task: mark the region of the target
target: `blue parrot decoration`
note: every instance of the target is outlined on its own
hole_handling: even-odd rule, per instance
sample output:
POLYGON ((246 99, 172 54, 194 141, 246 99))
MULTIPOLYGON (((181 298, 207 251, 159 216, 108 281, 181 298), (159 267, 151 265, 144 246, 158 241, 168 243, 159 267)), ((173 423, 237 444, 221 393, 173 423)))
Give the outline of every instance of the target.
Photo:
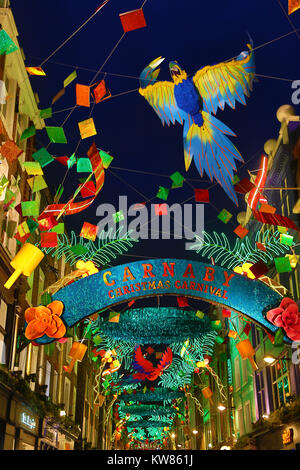
POLYGON ((201 178, 204 172, 208 175, 211 181, 216 180, 223 188, 232 201, 238 206, 237 196, 232 183, 236 169, 235 159, 243 163, 243 158, 227 136, 235 136, 234 132, 214 116, 219 108, 223 110, 226 103, 234 110, 236 101, 246 106, 245 96, 249 97, 255 75, 255 67, 252 46, 248 44, 248 50, 243 52, 235 59, 212 66, 206 66, 197 71, 194 76, 188 77, 186 71, 175 61, 169 63, 169 69, 173 81, 156 81, 160 71, 157 67, 163 62, 164 58, 160 57, 151 62, 141 73, 139 93, 148 101, 160 118, 163 125, 178 122, 183 125, 183 133, 185 168, 187 172, 193 159, 201 178))

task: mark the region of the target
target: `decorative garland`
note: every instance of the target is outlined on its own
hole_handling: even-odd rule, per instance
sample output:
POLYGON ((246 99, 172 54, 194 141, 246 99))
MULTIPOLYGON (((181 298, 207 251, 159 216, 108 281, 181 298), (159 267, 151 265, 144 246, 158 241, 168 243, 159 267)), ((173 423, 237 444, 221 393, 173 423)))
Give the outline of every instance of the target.
POLYGON ((144 403, 159 402, 170 403, 174 400, 181 398, 184 398, 184 394, 182 391, 166 388, 156 388, 154 391, 148 390, 144 393, 139 391, 134 394, 130 394, 130 395, 122 393, 119 397, 119 400, 125 402, 140 402, 144 403))
POLYGON ((243 239, 237 238, 233 248, 232 248, 228 239, 224 233, 219 234, 214 231, 212 236, 203 230, 203 236, 196 235, 196 238, 199 242, 198 249, 196 244, 194 244, 192 249, 197 249, 197 253, 201 253, 201 256, 209 258, 213 257, 215 262, 221 266, 225 266, 230 269, 243 264, 247 262, 251 262, 255 263, 261 260, 266 263, 272 261, 274 257, 279 256, 288 251, 290 247, 280 243, 280 233, 277 231, 273 233, 269 230, 266 230, 263 234, 257 232, 253 243, 248 237, 244 237, 243 239), (260 243, 265 246, 266 251, 258 250, 256 243, 260 243))
POLYGON ((167 407, 155 405, 143 405, 132 405, 131 406, 121 405, 118 410, 120 416, 129 414, 132 416, 157 416, 161 417, 165 416, 170 417, 175 417, 176 413, 177 412, 167 407))
POLYGON ((128 421, 126 425, 128 429, 147 428, 160 428, 169 427, 172 423, 169 421, 165 419, 161 420, 143 420, 135 421, 131 423, 128 421))
POLYGON ((117 341, 124 341, 141 344, 168 344, 176 342, 184 341, 188 338, 197 338, 202 337, 212 332, 210 320, 206 317, 202 319, 196 317, 195 313, 171 307, 169 308, 162 307, 160 308, 143 308, 128 310, 121 314, 120 319, 118 323, 106 322, 101 325, 101 331, 108 337, 112 338, 117 341))
POLYGON ((98 242, 95 242, 79 237, 72 231, 70 240, 65 234, 58 235, 58 247, 43 248, 42 250, 47 254, 50 254, 58 259, 65 255, 65 261, 72 266, 79 260, 88 261, 93 261, 96 265, 101 266, 105 265, 113 259, 116 259, 118 255, 128 251, 128 249, 140 240, 131 238, 132 231, 129 231, 119 238, 118 238, 124 226, 122 226, 113 233, 113 227, 107 233, 103 230, 98 236, 98 242))

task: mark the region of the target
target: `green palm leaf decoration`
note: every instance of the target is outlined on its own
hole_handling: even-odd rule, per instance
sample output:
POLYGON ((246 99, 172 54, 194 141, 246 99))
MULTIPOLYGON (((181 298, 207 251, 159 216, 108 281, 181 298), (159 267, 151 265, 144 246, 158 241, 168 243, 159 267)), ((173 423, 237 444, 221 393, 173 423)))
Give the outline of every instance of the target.
POLYGON ((78 236, 72 231, 70 240, 65 234, 58 235, 58 246, 42 249, 46 254, 50 254, 59 259, 63 256, 65 256, 65 262, 69 263, 72 267, 78 260, 89 261, 93 261, 95 265, 99 267, 107 264, 120 255, 132 248, 139 240, 131 237, 132 230, 120 235, 123 228, 122 226, 113 233, 113 226, 107 232, 103 231, 98 235, 98 241, 96 242, 90 241, 78 236))
POLYGON ((248 262, 256 263, 261 260, 266 263, 272 261, 274 257, 279 256, 289 251, 289 246, 280 243, 280 233, 277 231, 273 232, 267 230, 262 235, 259 231, 252 242, 247 236, 243 239, 238 238, 232 246, 224 233, 219 234, 214 231, 212 235, 204 231, 202 236, 196 235, 196 243, 193 247, 203 257, 209 258, 213 257, 216 264, 226 267, 230 269, 248 262), (256 245, 258 242, 265 246, 266 251, 259 250, 256 245))

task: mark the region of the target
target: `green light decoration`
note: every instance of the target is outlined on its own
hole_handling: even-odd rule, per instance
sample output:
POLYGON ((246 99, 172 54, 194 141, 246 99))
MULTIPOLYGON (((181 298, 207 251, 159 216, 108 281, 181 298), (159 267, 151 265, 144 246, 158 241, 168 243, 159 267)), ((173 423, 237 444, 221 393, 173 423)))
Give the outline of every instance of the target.
POLYGON ((201 319, 197 317, 194 312, 184 310, 171 307, 152 308, 143 308, 127 310, 121 314, 119 323, 105 322, 101 324, 101 330, 106 337, 110 337, 119 342, 125 341, 136 344, 169 344, 174 343, 176 344, 189 338, 200 338, 205 344, 205 338, 212 333, 211 323, 209 319, 205 317, 201 319))
POLYGON ((160 418, 164 416, 169 417, 175 417, 177 412, 169 407, 158 405, 143 404, 135 405, 131 405, 129 406, 124 404, 119 407, 118 411, 121 418, 125 417, 128 413, 131 416, 139 417, 142 416, 149 416, 147 417, 155 416, 160 418))
POLYGON ((135 343, 134 341, 119 341, 111 337, 104 334, 102 326, 106 323, 106 320, 99 316, 98 316, 97 320, 92 321, 86 320, 87 325, 84 331, 84 337, 90 333, 90 338, 94 343, 94 347, 98 353, 101 350, 116 350, 118 357, 119 362, 128 370, 131 366, 132 360, 135 343))
POLYGON ((204 231, 202 236, 196 235, 196 239, 199 243, 193 244, 193 249, 203 257, 209 258, 213 257, 214 261, 221 266, 225 266, 229 269, 239 266, 247 262, 255 263, 261 260, 266 263, 270 262, 275 257, 285 253, 289 250, 289 246, 280 243, 280 233, 277 231, 273 233, 268 229, 263 233, 257 232, 253 242, 247 236, 242 239, 237 238, 233 247, 224 233, 219 234, 214 231, 212 235, 204 231), (261 250, 257 247, 256 242, 265 246, 265 251, 261 250))
POLYGON ((159 382, 159 386, 167 388, 173 388, 173 389, 181 387, 191 382, 195 367, 192 365, 185 362, 182 358, 173 356, 173 360, 170 366, 164 373, 160 378, 159 382))
POLYGON ((79 260, 94 262, 96 266, 103 266, 115 259, 120 255, 132 248, 132 246, 140 240, 130 237, 131 231, 126 232, 122 237, 120 234, 124 226, 120 226, 114 233, 113 228, 109 228, 108 232, 102 231, 98 236, 98 241, 96 242, 91 241, 78 236, 72 230, 70 240, 65 233, 58 235, 58 247, 42 248, 42 249, 46 254, 50 254, 58 259, 65 255, 65 261, 72 266, 79 260))
POLYGON ((138 391, 134 394, 127 395, 123 393, 119 395, 120 404, 125 403, 132 401, 132 402, 151 403, 159 403, 161 402, 165 404, 173 402, 171 400, 184 399, 184 392, 178 390, 170 389, 166 388, 156 387, 154 391, 147 389, 145 393, 138 391))
POLYGON ((127 421, 127 425, 126 423, 128 429, 149 428, 161 428, 168 427, 172 426, 172 420, 170 419, 164 418, 160 420, 150 420, 152 419, 147 420, 143 420, 133 421, 131 422, 127 421))

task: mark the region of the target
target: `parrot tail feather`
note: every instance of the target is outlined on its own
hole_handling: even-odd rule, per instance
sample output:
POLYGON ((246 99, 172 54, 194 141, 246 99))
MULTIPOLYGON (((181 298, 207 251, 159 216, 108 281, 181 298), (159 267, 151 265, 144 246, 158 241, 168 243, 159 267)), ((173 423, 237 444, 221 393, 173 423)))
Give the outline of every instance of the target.
POLYGON ((232 201, 238 206, 238 200, 232 182, 236 168, 235 159, 243 162, 243 159, 239 152, 226 135, 236 136, 227 126, 210 114, 203 111, 196 116, 191 116, 185 121, 183 133, 185 164, 187 171, 193 159, 201 177, 202 177, 204 172, 208 175, 211 181, 216 180, 222 187, 232 201))

